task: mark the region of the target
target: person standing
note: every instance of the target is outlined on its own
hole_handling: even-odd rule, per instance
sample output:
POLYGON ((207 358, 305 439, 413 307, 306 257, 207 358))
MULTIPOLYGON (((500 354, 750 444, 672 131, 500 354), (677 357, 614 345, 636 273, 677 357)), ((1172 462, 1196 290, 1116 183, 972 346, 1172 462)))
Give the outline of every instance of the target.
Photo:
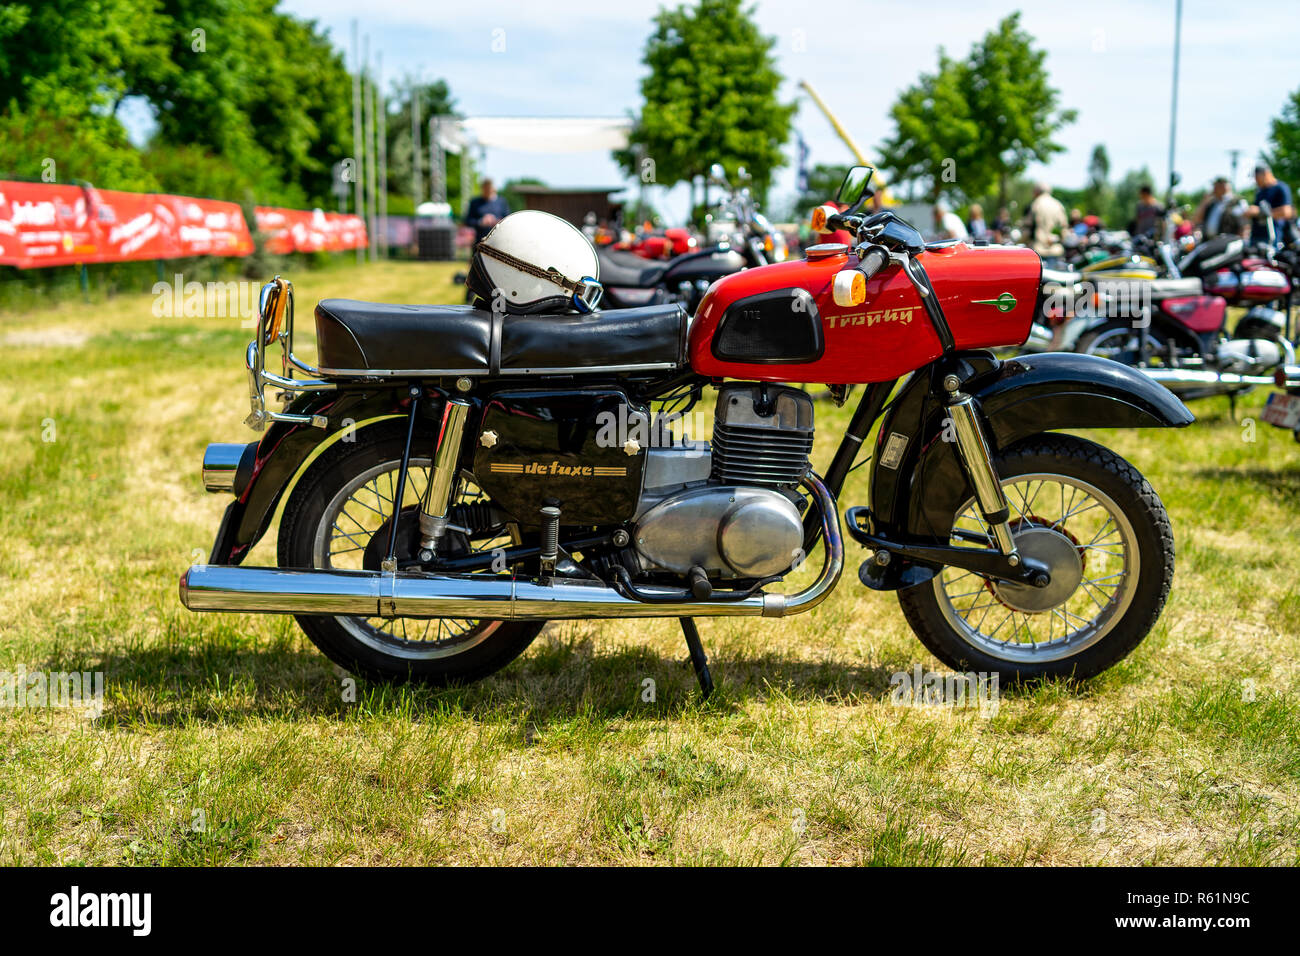
POLYGON ((1069 225, 1068 215, 1062 203, 1051 195, 1051 186, 1043 180, 1034 185, 1034 196, 1029 206, 1025 220, 1029 246, 1042 258, 1064 256, 1064 249, 1059 236, 1069 225))
POLYGON ((1139 189, 1139 196, 1131 231, 1134 236, 1156 233, 1158 223, 1165 211, 1155 198, 1151 186, 1144 184, 1139 189))
POLYGON ((1203 199, 1193 218, 1194 223, 1201 231, 1202 239, 1209 239, 1222 233, 1236 232, 1235 223, 1230 208, 1237 198, 1232 193, 1227 178, 1220 176, 1213 181, 1211 192, 1203 199))
POLYGON ((936 238, 940 240, 960 240, 968 238, 967 229, 957 214, 949 210, 946 204, 941 199, 933 206, 933 217, 936 233, 936 238))
MULTIPOLYGON (((1250 206, 1248 212, 1251 217, 1260 217, 1260 202, 1267 202, 1270 207, 1270 215, 1273 221, 1276 244, 1280 245, 1286 242, 1295 218, 1295 212, 1290 187, 1276 178, 1268 164, 1260 161, 1256 166, 1254 172, 1257 187, 1254 204, 1250 206)), ((1264 242, 1268 240, 1267 223, 1257 221, 1252 225, 1251 242, 1264 242)))
POLYGON ((474 198, 470 201, 465 220, 465 224, 475 229, 475 243, 481 241, 499 221, 511 212, 505 200, 497 194, 493 180, 488 178, 482 181, 480 196, 474 198))
POLYGON ((985 221, 982 207, 976 203, 972 203, 969 209, 969 219, 967 227, 971 238, 977 241, 990 238, 990 231, 985 221))

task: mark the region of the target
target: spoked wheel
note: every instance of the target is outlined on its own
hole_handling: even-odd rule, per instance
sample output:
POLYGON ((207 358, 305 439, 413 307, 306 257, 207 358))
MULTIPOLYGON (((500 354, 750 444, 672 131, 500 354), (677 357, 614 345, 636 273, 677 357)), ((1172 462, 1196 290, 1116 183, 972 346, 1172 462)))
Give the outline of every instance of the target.
MULTIPOLYGON (((1011 513, 1010 525, 1020 554, 1047 564, 1052 582, 1044 588, 995 581, 972 572, 946 567, 929 582, 899 593, 904 614, 924 644, 945 663, 960 670, 998 671, 1008 681, 1054 676, 1091 677, 1123 658, 1144 638, 1162 611, 1172 581, 1174 549, 1168 517, 1155 491, 1130 464, 1099 445, 1071 436, 1038 436, 1010 448, 996 462, 1011 513)), ((954 517, 952 544, 966 546, 989 537, 973 500, 965 502, 954 517)))
MULTIPOLYGON (((285 567, 379 571, 386 556, 396 514, 396 560, 399 569, 417 567, 419 542, 418 509, 430 475, 430 457, 413 453, 400 508, 395 502, 404 436, 386 427, 359 432, 355 443, 339 442, 326 451, 300 480, 286 506, 280 532, 279 561, 285 567)), ((451 618, 400 618, 297 615, 301 628, 330 659, 347 669, 374 679, 393 681, 414 679, 436 684, 474 680, 500 669, 521 653, 541 630, 543 623, 451 618)), ((483 520, 488 513, 488 498, 466 475, 460 482, 449 525, 439 552, 458 555, 510 546, 514 543, 506 526, 488 526, 483 520)), ((433 438, 416 433, 415 448, 430 449, 433 438)))
POLYGON ((1170 363, 1172 349, 1176 359, 1177 349, 1164 334, 1153 328, 1147 330, 1146 354, 1142 352, 1143 344, 1141 330, 1135 328, 1128 322, 1111 322, 1081 336, 1076 346, 1076 351, 1110 359, 1132 367, 1144 364, 1159 367, 1170 363))

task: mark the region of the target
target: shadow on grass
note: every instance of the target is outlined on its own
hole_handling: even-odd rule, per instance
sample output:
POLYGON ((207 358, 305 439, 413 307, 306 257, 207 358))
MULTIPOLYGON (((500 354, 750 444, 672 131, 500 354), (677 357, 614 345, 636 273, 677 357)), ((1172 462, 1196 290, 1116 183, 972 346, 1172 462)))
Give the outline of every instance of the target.
POLYGON ((1215 467, 1198 469, 1194 474, 1198 478, 1213 482, 1245 482, 1270 495, 1282 499, 1285 504, 1293 510, 1300 511, 1300 467, 1293 466, 1274 468, 1256 467, 1215 467))
POLYGON ((800 660, 776 653, 709 658, 716 688, 708 702, 703 701, 684 650, 680 658, 667 657, 643 647, 595 653, 589 641, 548 641, 542 637, 529 654, 493 676, 461 687, 433 688, 416 683, 392 685, 351 677, 314 650, 284 648, 238 650, 216 646, 146 648, 105 656, 93 666, 105 674, 105 713, 96 723, 103 727, 127 729, 196 723, 232 724, 261 719, 383 719, 432 720, 455 718, 487 722, 523 719, 539 727, 576 718, 660 721, 690 713, 724 715, 746 702, 779 696, 790 699, 853 703, 888 697, 891 676, 904 666, 859 666, 852 663, 800 660))

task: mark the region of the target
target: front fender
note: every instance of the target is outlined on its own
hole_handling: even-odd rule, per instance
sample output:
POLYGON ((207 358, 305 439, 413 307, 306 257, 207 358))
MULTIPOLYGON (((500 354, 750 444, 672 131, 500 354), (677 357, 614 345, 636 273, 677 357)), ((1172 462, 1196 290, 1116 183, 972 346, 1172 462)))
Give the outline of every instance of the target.
POLYGON ((332 391, 300 394, 286 410, 290 413, 325 417, 326 426, 280 422, 273 423, 259 441, 251 477, 238 498, 227 506, 209 560, 210 564, 239 564, 266 531, 281 499, 304 464, 318 448, 337 439, 347 429, 406 414, 402 406, 409 401, 405 389, 386 388, 367 391, 332 391))
MULTIPOLYGON (((966 390, 977 398, 994 453, 1034 434, 1052 430, 1127 427, 1186 427, 1195 417, 1174 394, 1136 370, 1096 356, 1067 353, 1029 355, 999 363, 978 352, 955 355, 949 362, 965 368, 966 390)), ((944 439, 948 418, 939 383, 955 365, 939 363, 914 375, 896 398, 877 435, 871 490, 871 515, 879 533, 947 541, 952 517, 960 504, 974 495, 952 441, 944 439), (891 441, 904 452, 888 455, 887 448, 891 441)))

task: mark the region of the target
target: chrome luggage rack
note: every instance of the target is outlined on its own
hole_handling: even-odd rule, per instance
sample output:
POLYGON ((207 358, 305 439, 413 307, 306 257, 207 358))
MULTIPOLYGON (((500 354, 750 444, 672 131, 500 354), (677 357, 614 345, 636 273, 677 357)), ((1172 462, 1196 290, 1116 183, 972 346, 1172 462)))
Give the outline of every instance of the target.
POLYGON ((288 403, 295 393, 334 390, 337 384, 322 377, 320 371, 297 358, 292 351, 294 323, 294 297, 292 283, 278 276, 262 287, 259 297, 259 318, 256 336, 247 347, 246 361, 249 377, 251 413, 244 421, 252 430, 261 431, 269 421, 326 426, 325 417, 272 411, 267 406, 263 391, 268 384, 280 389, 279 398, 288 403), (265 370, 265 350, 278 341, 281 347, 282 375, 265 370), (294 369, 314 377, 308 378, 293 378, 294 369))

